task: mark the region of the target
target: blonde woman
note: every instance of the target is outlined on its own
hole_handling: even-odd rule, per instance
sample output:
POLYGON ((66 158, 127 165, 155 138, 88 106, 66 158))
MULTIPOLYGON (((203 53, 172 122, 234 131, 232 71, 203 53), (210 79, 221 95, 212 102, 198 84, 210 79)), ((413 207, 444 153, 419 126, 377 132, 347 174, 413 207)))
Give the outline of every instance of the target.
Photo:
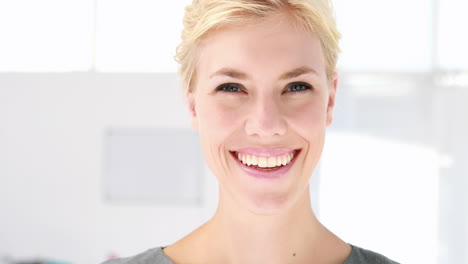
POLYGON ((216 264, 353 263, 396 263, 383 256, 346 243, 322 225, 315 216, 310 204, 309 180, 321 156, 327 126, 332 122, 337 84, 335 69, 339 51, 338 43, 340 35, 336 28, 330 3, 326 0, 272 0, 268 1, 242 0, 196 0, 186 8, 182 41, 177 50, 177 58, 191 116, 193 128, 199 132, 203 155, 209 167, 219 182, 219 202, 217 210, 210 220, 177 242, 166 247, 157 247, 130 258, 110 260, 106 264, 216 264))

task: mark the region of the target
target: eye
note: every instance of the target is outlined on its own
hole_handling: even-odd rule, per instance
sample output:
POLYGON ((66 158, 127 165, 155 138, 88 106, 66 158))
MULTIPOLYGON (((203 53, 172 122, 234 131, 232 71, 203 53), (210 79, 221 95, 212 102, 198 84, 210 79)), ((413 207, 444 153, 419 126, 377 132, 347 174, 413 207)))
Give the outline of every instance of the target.
POLYGON ((299 92, 303 91, 312 90, 313 88, 312 86, 306 83, 302 82, 294 82, 296 83, 292 83, 287 86, 286 92, 299 92))
POLYGON ((231 93, 241 92, 243 91, 241 86, 237 84, 233 83, 226 83, 228 84, 223 84, 219 86, 215 89, 216 91, 227 92, 233 92, 231 93))

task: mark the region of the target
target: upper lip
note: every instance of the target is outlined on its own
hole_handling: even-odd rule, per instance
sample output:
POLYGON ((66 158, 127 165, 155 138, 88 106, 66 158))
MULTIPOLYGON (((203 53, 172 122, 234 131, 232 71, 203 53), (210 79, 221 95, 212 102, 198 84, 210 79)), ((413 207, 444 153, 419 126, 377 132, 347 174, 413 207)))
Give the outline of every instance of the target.
POLYGON ((233 152, 250 155, 262 157, 266 157, 279 156, 284 155, 300 149, 296 148, 284 147, 278 148, 262 148, 248 147, 246 148, 242 148, 230 151, 233 152))

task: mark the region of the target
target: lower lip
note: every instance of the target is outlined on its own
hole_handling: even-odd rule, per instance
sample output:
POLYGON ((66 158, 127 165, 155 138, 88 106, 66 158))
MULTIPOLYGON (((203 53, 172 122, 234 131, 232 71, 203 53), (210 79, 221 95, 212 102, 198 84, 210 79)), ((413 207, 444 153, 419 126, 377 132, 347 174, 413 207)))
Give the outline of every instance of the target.
POLYGON ((298 155, 299 155, 300 151, 301 150, 297 150, 292 160, 285 166, 280 167, 280 168, 269 171, 264 171, 253 168, 250 167, 244 164, 236 157, 234 153, 231 153, 233 158, 236 160, 242 170, 247 174, 253 177, 261 179, 278 179, 280 178, 288 172, 295 162, 298 155))

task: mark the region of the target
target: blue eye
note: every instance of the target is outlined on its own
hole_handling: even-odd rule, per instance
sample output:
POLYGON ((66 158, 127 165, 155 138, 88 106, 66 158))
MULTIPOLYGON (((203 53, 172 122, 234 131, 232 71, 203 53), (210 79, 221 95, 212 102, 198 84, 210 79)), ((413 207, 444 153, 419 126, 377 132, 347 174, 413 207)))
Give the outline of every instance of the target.
POLYGON ((287 91, 292 92, 299 92, 308 90, 312 90, 312 86, 306 83, 300 82, 298 83, 294 83, 290 84, 288 88, 287 87, 287 91))
POLYGON ((236 92, 241 92, 242 90, 238 85, 234 84, 225 84, 218 86, 216 89, 216 91, 231 92, 235 93, 236 92))

